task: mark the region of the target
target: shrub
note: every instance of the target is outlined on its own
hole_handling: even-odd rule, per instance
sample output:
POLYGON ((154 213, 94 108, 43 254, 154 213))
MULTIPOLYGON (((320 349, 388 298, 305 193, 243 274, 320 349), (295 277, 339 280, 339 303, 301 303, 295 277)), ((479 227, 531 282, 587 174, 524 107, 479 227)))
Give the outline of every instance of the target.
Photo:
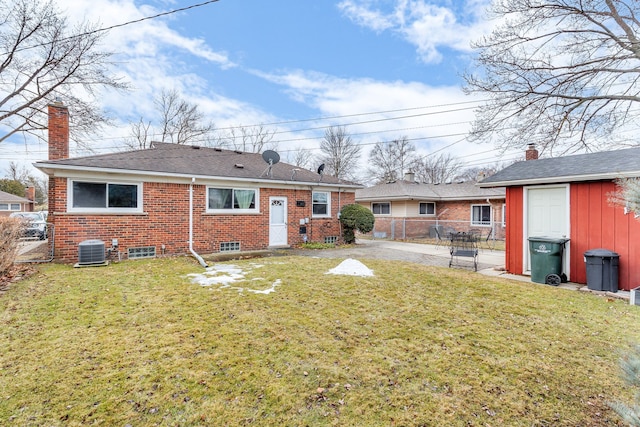
POLYGON ((340 221, 343 227, 343 237, 346 244, 355 243, 355 230, 359 231, 363 233, 367 233, 373 230, 375 219, 372 212, 364 206, 357 204, 351 204, 343 207, 340 213, 340 221))
POLYGON ((21 221, 14 218, 0 217, 0 275, 6 273, 13 264, 17 256, 18 246, 19 239, 21 235, 22 225, 21 221))
MULTIPOLYGON (((620 364, 622 372, 622 376, 628 386, 632 387, 636 390, 640 389, 640 346, 635 346, 630 352, 621 359, 620 364)), ((617 413, 629 426, 640 427, 640 393, 636 391, 635 401, 632 405, 628 405, 621 402, 617 402, 610 404, 617 413)))

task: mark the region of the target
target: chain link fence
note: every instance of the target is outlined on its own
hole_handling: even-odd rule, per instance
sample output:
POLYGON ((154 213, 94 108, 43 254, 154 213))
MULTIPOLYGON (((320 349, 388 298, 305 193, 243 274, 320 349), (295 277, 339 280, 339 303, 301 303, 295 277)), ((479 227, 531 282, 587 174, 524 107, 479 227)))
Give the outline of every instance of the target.
POLYGON ((465 232, 467 233, 472 232, 479 236, 481 240, 495 244, 498 241, 504 242, 505 232, 504 223, 493 222, 478 224, 471 223, 470 221, 454 221, 430 219, 396 218, 382 218, 378 217, 375 222, 371 237, 375 238, 397 240, 431 240, 435 242, 441 240, 445 240, 452 233, 465 232))
POLYGON ((49 262, 53 260, 55 236, 55 226, 51 223, 47 223, 47 237, 43 240, 41 240, 36 237, 24 237, 20 239, 18 250, 18 254, 15 263, 34 263, 49 262))

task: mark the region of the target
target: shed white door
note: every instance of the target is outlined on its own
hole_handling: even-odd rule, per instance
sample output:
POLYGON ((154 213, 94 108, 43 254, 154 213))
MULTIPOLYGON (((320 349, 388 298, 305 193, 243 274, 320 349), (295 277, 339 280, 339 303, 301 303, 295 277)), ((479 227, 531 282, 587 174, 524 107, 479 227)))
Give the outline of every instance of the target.
POLYGON ((287 246, 288 242, 287 231, 287 197, 270 197, 270 209, 269 216, 270 220, 269 225, 269 246, 287 246))
MULTIPOLYGON (((525 193, 526 211, 524 241, 525 248, 524 252, 525 256, 524 271, 530 271, 529 237, 545 237, 558 238, 569 237, 569 221, 568 186, 564 185, 556 187, 548 187, 528 188, 525 193)), ((565 251, 564 271, 568 276, 568 256, 568 244, 565 251)))

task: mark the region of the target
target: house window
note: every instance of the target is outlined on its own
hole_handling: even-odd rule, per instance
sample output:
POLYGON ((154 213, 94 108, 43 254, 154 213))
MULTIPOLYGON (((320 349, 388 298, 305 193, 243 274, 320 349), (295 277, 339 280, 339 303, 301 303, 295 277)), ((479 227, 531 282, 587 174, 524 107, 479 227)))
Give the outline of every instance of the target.
POLYGON ((20 204, 18 203, 0 203, 0 211, 20 211, 20 204))
POLYGON ((475 226, 491 226, 491 214, 492 212, 491 205, 472 205, 472 213, 471 224, 475 226))
POLYGON ((502 226, 505 227, 506 225, 506 204, 502 204, 502 210, 501 214, 502 220, 502 226))
POLYGON ((141 212, 142 208, 142 185, 131 183, 94 182, 80 181, 71 181, 69 203, 69 211, 98 212, 141 212))
POLYGON ((208 211, 217 212, 251 213, 258 212, 258 206, 257 202, 258 198, 257 189, 243 189, 221 188, 208 188, 208 211))
POLYGON ((422 215, 435 215, 435 203, 431 202, 421 202, 419 205, 419 214, 422 215))
POLYGON ((312 211, 313 217, 330 217, 330 192, 312 192, 312 211))
POLYGON ((389 202, 386 202, 382 203, 372 203, 372 210, 373 214, 380 215, 390 215, 390 204, 389 202))

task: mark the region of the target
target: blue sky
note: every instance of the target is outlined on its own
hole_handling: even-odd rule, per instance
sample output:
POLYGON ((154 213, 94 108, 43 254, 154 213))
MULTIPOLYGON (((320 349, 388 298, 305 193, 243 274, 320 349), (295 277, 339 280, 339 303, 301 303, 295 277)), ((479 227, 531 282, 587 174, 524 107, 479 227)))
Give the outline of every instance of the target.
MULTIPOLYGON (((471 41, 491 31, 491 24, 483 16, 489 0, 315 0, 220 0, 214 3, 112 30, 105 35, 103 47, 116 53, 113 73, 124 77, 132 86, 130 93, 101 93, 100 103, 114 118, 115 126, 105 130, 103 137, 90 142, 96 153, 116 150, 123 139, 129 135, 129 123, 142 118, 154 121, 153 97, 163 89, 175 89, 187 100, 194 103, 219 128, 262 124, 278 132, 274 138, 283 157, 296 148, 317 149, 325 126, 345 125, 355 141, 363 145, 362 163, 364 167, 369 149, 375 142, 407 137, 413 140, 420 154, 451 153, 470 166, 482 166, 515 159, 523 154, 512 152, 499 157, 500 152, 491 146, 470 144, 463 139, 469 128, 478 99, 463 95, 461 74, 472 64, 471 41)), ((66 12, 71 22, 91 21, 105 27, 196 4, 204 0, 55 0, 58 7, 66 12)), ((47 158, 46 147, 41 143, 16 139, 0 145, 0 171, 4 172, 9 161, 27 164, 47 158)), ((85 151, 73 150, 71 155, 87 155, 85 151)))

